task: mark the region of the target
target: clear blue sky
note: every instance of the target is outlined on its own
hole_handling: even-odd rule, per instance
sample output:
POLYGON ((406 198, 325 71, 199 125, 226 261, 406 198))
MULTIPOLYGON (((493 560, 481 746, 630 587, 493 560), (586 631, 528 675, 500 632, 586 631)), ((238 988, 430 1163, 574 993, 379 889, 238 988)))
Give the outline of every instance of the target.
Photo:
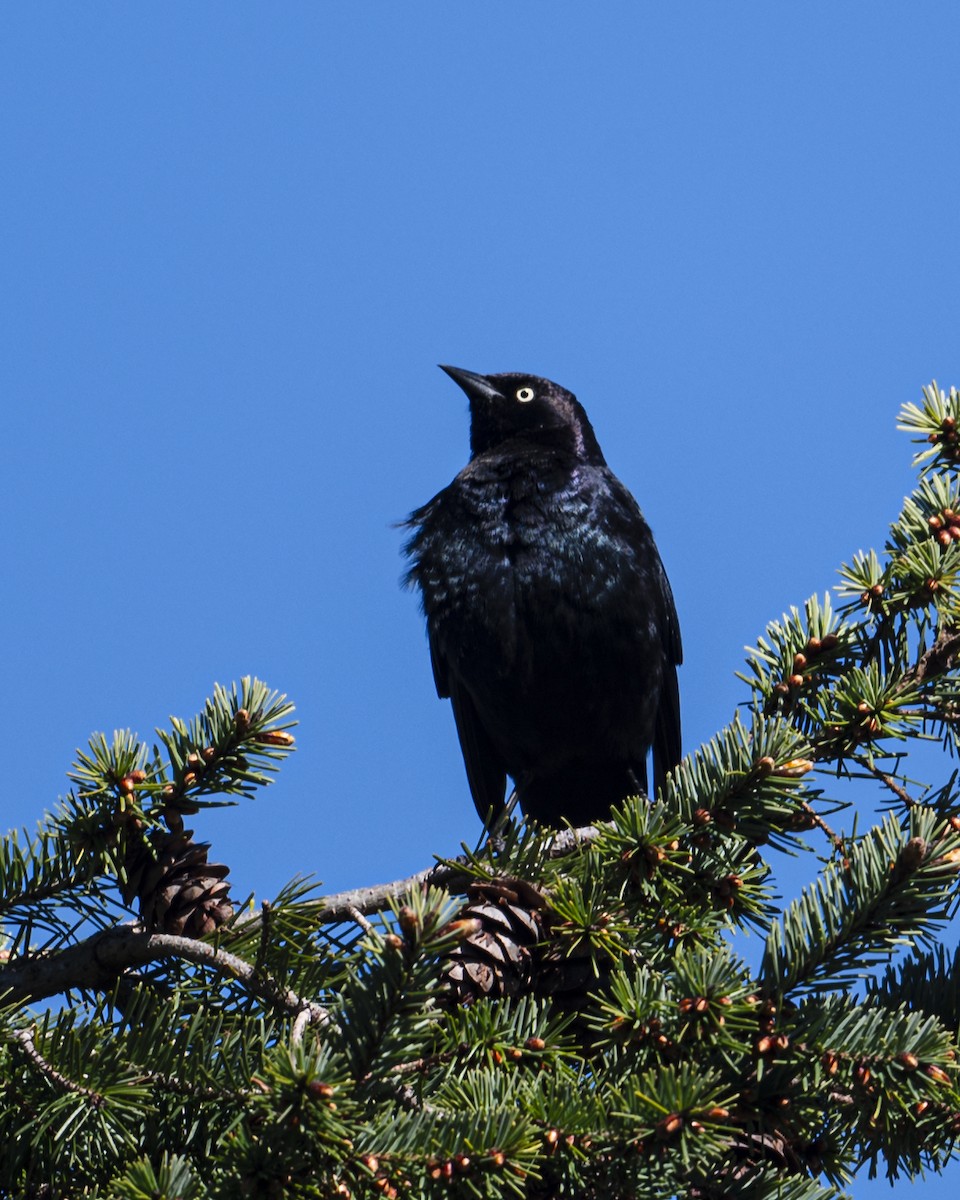
POLYGON ((634 491, 654 528, 678 598, 687 658, 682 678, 687 745, 712 735, 746 695, 733 673, 766 621, 834 583, 837 564, 882 539, 912 481, 908 438, 894 431, 896 411, 931 379, 960 384, 957 58, 960 10, 954 1, 911 5, 716 3, 122 4, 8 6, 0 19, 0 357, 4 664, 0 754, 7 824, 31 823, 66 789, 65 768, 92 730, 129 726, 146 735, 169 714, 193 715, 213 685, 254 672, 297 702, 300 751, 258 803, 198 818, 197 829, 232 866, 236 892, 268 897, 295 872, 315 872, 331 890, 405 875, 478 835, 449 709, 435 698, 417 601, 399 590, 398 520, 445 485, 467 458, 465 398, 434 364, 543 373, 579 394, 612 465, 634 491))

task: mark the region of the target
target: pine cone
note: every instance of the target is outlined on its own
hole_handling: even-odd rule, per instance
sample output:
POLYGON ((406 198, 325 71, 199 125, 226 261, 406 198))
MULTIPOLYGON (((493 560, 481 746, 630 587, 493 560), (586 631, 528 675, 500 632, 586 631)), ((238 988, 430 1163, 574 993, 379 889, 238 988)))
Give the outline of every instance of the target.
POLYGON ((210 844, 192 842, 192 831, 154 830, 149 837, 149 842, 131 840, 125 861, 126 881, 120 885, 125 903, 130 904, 137 898, 144 926, 149 930, 198 938, 210 933, 230 919, 234 911, 229 895, 230 884, 224 881, 229 869, 226 865, 207 862, 210 844))

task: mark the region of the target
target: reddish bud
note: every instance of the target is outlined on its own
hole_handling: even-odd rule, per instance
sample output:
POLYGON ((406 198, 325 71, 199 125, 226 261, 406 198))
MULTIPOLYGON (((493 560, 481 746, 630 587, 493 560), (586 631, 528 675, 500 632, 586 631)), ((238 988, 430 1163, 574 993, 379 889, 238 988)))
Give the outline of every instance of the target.
POLYGON ((897 1055, 897 1061, 908 1070, 912 1071, 916 1070, 919 1065, 919 1061, 913 1053, 906 1052, 897 1055))
POLYGON ((940 865, 952 870, 956 870, 960 869, 960 848, 956 848, 935 859, 937 865, 940 865))
POLYGON ((250 712, 244 708, 239 708, 235 714, 234 720, 235 726, 240 733, 245 733, 250 725, 250 712))
POLYGON ((295 741, 294 737, 289 733, 281 730, 267 730, 255 735, 253 740, 259 744, 289 747, 293 745, 295 741))
POLYGON ((795 758, 777 766, 774 773, 777 777, 788 778, 798 778, 814 769, 814 764, 812 760, 801 758, 795 758))
POLYGON ((477 918, 461 918, 450 922, 439 931, 439 936, 452 936, 462 940, 479 932, 483 929, 482 921, 477 918))

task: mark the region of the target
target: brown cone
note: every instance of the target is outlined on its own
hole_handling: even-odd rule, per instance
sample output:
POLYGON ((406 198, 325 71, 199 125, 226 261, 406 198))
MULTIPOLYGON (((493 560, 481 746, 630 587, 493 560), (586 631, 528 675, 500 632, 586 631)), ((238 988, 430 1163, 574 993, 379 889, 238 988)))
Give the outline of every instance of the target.
POLYGON ((131 842, 125 863, 126 881, 120 885, 124 901, 130 905, 136 897, 144 925, 148 930, 198 938, 210 933, 230 919, 234 911, 225 877, 230 869, 225 865, 207 862, 209 844, 192 842, 192 831, 171 832, 156 829, 150 836, 149 845, 142 841, 131 842))
POLYGON ((467 892, 468 904, 458 915, 458 919, 473 919, 480 927, 460 942, 450 954, 443 973, 452 1001, 465 1004, 484 998, 493 999, 527 993, 555 996, 565 1007, 580 1001, 595 981, 588 951, 573 956, 551 943, 546 897, 543 891, 524 880, 504 878, 471 884, 467 892))
POLYGON ((535 888, 521 880, 501 879, 470 884, 467 892, 468 904, 457 916, 461 919, 472 919, 478 923, 479 929, 461 941, 450 954, 443 973, 453 999, 458 1003, 469 1003, 483 998, 494 999, 530 991, 535 973, 535 949, 545 935, 544 896, 535 888))

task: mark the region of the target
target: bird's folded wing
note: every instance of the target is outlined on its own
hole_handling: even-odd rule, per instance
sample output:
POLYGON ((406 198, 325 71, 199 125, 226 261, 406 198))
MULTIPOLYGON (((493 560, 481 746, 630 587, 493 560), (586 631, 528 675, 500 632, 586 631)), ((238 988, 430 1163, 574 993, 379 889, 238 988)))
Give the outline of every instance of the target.
POLYGON ((489 827, 503 812, 505 805, 506 771, 480 720, 470 693, 450 668, 432 632, 429 641, 434 678, 438 694, 441 698, 450 697, 472 797, 481 818, 489 827))
POLYGON ((671 587, 658 554, 657 558, 663 607, 662 642, 664 654, 663 677, 655 723, 653 749, 655 794, 663 785, 666 774, 678 764, 682 755, 679 689, 676 669, 682 662, 682 646, 678 619, 671 587))
POLYGON ((501 814, 505 806, 506 772, 479 718, 472 698, 467 690, 457 681, 451 681, 450 696, 471 792, 479 815, 489 828, 501 814))

